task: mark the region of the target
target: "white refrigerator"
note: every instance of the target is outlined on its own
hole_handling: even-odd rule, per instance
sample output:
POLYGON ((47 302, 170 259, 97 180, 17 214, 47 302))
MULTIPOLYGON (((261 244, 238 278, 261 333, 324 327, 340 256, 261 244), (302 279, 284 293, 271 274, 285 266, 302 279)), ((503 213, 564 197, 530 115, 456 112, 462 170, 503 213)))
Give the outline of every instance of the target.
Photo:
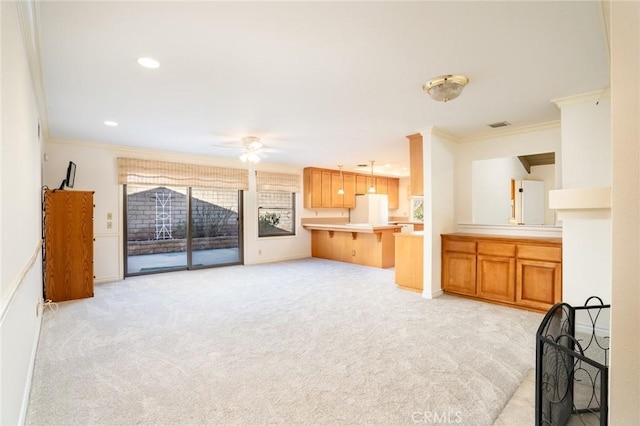
POLYGON ((523 225, 543 225, 545 212, 545 199, 544 182, 540 181, 525 180, 515 181, 515 217, 518 224, 523 225))
POLYGON ((362 195, 356 195, 355 208, 350 209, 350 223, 377 225, 388 225, 388 198, 386 194, 364 194, 362 195))

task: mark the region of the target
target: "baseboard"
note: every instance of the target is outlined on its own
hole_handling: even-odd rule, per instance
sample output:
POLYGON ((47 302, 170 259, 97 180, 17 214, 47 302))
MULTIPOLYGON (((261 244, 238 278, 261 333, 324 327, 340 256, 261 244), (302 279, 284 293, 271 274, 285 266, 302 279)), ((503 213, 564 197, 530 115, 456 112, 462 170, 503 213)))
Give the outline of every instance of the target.
POLYGON ((440 289, 434 292, 430 293, 423 292, 422 295, 423 298, 430 299, 434 299, 439 297, 443 295, 444 294, 442 290, 440 289))
POLYGON ((23 395, 18 425, 24 425, 26 421, 26 417, 29 403, 30 394, 34 371, 37 352, 42 325, 43 309, 40 307, 39 312, 37 330, 34 337, 34 342, 32 346, 32 351, 29 363, 29 369, 27 373, 26 382, 23 395))
POLYGON ((255 265, 259 264, 279 262, 284 261, 294 260, 307 259, 312 257, 306 253, 302 255, 297 255, 285 257, 269 258, 263 258, 257 261, 256 260, 246 261, 243 263, 246 265, 255 265))
POLYGON ((106 283, 109 282, 118 281, 122 280, 122 278, 118 276, 110 276, 106 277, 103 277, 94 279, 94 284, 106 283))

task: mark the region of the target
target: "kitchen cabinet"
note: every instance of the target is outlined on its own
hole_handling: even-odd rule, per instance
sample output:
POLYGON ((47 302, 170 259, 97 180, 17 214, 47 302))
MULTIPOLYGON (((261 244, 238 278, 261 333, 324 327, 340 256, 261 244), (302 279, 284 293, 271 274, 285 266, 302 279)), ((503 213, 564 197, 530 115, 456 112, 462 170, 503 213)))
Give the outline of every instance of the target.
POLYGON ((476 241, 455 241, 447 240, 442 242, 442 282, 443 290, 466 295, 476 295, 476 241))
POLYGON ((477 295, 485 299, 508 302, 514 302, 515 298, 515 244, 509 244, 480 241, 477 244, 477 295))
POLYGON ((44 249, 43 253, 44 269, 44 291, 46 299, 56 302, 90 297, 94 296, 93 255, 93 192, 85 191, 55 190, 46 190, 44 197, 44 249))
POLYGON ((410 192, 411 196, 424 196, 423 185, 423 139, 420 133, 407 136, 409 140, 410 164, 410 183, 411 187, 410 192))
POLYGON ((423 256, 424 250, 423 245, 423 233, 419 232, 405 233, 394 233, 395 241, 395 281, 398 287, 401 288, 419 292, 423 290, 424 271, 423 266, 423 256))
POLYGON ((562 240, 557 238, 532 238, 500 236, 491 236, 467 234, 442 234, 442 287, 445 292, 508 305, 545 312, 556 303, 562 300, 562 240))
POLYGON ((376 188, 376 193, 387 194, 389 209, 397 209, 399 205, 399 179, 391 177, 381 177, 348 172, 343 172, 341 181, 340 171, 309 167, 304 169, 303 174, 304 185, 303 204, 305 208, 355 208, 355 194, 366 194, 372 183, 376 188), (345 192, 344 195, 337 194, 341 184, 345 192))
POLYGON ((520 246, 520 257, 516 263, 517 272, 516 287, 516 300, 518 304, 541 310, 546 310, 562 298, 562 287, 561 282, 562 276, 561 263, 562 251, 560 247, 520 246))
POLYGON ((388 207, 391 211, 399 208, 399 179, 388 179, 387 193, 388 195, 388 207))
POLYGON ((381 194, 388 194, 388 178, 376 177, 375 179, 375 183, 376 193, 381 194))

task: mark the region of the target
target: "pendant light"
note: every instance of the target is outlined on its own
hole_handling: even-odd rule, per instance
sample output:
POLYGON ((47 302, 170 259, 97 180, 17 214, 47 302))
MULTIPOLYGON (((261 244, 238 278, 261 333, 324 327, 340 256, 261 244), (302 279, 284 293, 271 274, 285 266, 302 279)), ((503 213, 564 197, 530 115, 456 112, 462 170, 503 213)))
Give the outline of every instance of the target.
POLYGON ((340 195, 344 195, 345 191, 344 190, 344 186, 343 173, 342 171, 343 165, 338 165, 338 166, 340 170, 340 188, 339 188, 337 193, 340 195))
POLYGON ((368 190, 369 193, 376 193, 376 189, 374 185, 375 179, 373 173, 373 168, 375 160, 370 160, 371 166, 371 185, 369 189, 368 190))

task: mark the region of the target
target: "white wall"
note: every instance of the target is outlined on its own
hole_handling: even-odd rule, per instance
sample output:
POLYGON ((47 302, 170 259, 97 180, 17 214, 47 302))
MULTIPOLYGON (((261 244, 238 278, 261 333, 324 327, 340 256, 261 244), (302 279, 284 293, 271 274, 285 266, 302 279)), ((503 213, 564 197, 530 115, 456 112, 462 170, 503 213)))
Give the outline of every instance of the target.
MULTIPOLYGON (((58 187, 65 175, 66 167, 70 159, 76 163, 77 169, 74 190, 94 190, 95 214, 94 212, 95 254, 94 263, 96 282, 112 281, 123 277, 122 190, 117 177, 117 157, 129 157, 155 159, 164 161, 185 162, 242 168, 244 164, 236 160, 224 159, 105 145, 95 143, 59 140, 51 140, 46 143, 45 150, 48 159, 45 163, 44 182, 48 187, 58 187), (113 229, 107 229, 106 213, 113 213, 113 229)), ((245 264, 262 263, 310 256, 310 232, 301 227, 300 220, 304 216, 315 217, 316 211, 302 209, 302 193, 296 195, 297 213, 296 236, 257 238, 257 211, 254 173, 249 173, 250 189, 244 193, 244 246, 245 264)), ((302 180, 302 169, 290 168, 259 163, 255 169, 287 173, 298 173, 302 180)), ((347 219, 348 209, 332 209, 328 212, 318 208, 318 218, 328 214, 333 217, 342 215, 347 219)))
MULTIPOLYGON (((563 188, 611 187, 611 107, 609 94, 600 92, 574 96, 556 101, 561 109, 562 147, 562 176, 563 188)), ((563 238, 563 301, 573 305, 583 305, 589 296, 598 296, 606 303, 610 303, 611 283, 611 218, 592 218, 586 213, 571 215, 562 214, 563 238)))
POLYGON ((27 55, 21 32, 16 2, 0 1, 1 31, 0 92, 1 96, 0 205, 0 424, 6 425, 20 424, 24 421, 40 323, 39 306, 42 298, 41 233, 41 144, 37 134, 38 114, 27 61, 27 55))
POLYGON ((610 412, 610 425, 640 425, 640 325, 640 127, 638 119, 640 112, 640 4, 636 2, 611 2, 612 54, 611 78, 612 82, 612 155, 613 161, 612 224, 612 258, 611 315, 610 412))
POLYGON ((542 181, 544 184, 544 192, 546 195, 544 201, 544 212, 545 210, 544 225, 553 225, 556 223, 555 212, 549 209, 549 199, 548 195, 550 190, 557 189, 556 184, 555 165, 543 165, 539 166, 532 166, 530 169, 531 173, 525 179, 542 181))
MULTIPOLYGON (((485 136, 481 139, 476 139, 456 144, 455 181, 455 211, 456 223, 473 223, 472 194, 472 161, 490 159, 546 152, 556 152, 556 158, 555 172, 558 178, 561 174, 561 139, 559 122, 532 128, 525 132, 519 133, 499 133, 499 136, 491 137, 485 136)), ((557 184, 561 183, 557 177, 557 184)))
POLYGON ((511 179, 518 180, 524 179, 527 175, 526 171, 520 162, 516 157, 505 157, 500 158, 472 161, 472 205, 473 223, 482 224, 498 224, 503 225, 508 224, 512 216, 511 197, 511 179))
POLYGON ((441 234, 455 232, 457 227, 454 218, 454 199, 455 143, 439 134, 436 130, 432 128, 421 132, 423 136, 424 201, 425 222, 423 263, 424 267, 423 298, 433 298, 442 294, 441 281, 441 234))

